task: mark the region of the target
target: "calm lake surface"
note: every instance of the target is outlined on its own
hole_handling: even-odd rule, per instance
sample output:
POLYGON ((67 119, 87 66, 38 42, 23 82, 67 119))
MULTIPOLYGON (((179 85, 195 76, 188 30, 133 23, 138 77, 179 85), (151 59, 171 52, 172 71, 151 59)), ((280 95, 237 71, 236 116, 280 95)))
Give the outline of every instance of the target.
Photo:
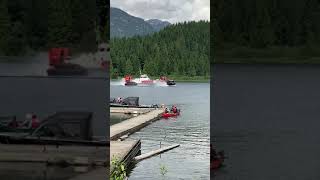
POLYGON ((315 180, 320 179, 320 130, 320 66, 300 65, 215 65, 213 70, 215 79, 211 93, 213 100, 213 109, 211 117, 211 141, 218 150, 225 150, 226 154, 228 158, 225 163, 226 166, 215 173, 212 179, 219 180, 246 180, 250 179, 261 180, 315 180))
POLYGON ((209 146, 210 136, 209 132, 210 106, 209 96, 210 87, 210 83, 179 83, 174 87, 161 87, 157 86, 147 87, 129 87, 114 85, 118 83, 111 83, 111 97, 117 97, 140 96, 140 104, 164 104, 169 105, 176 104, 181 110, 181 114, 178 118, 162 119, 153 123, 130 136, 131 139, 141 139, 142 143, 141 152, 142 154, 159 148, 161 140, 162 147, 178 143, 180 147, 151 158, 139 162, 130 174, 129 180, 152 179, 162 179, 160 168, 163 165, 168 171, 165 175, 167 179, 204 179, 206 180, 210 178, 209 165, 209 146))
MULTIPOLYGON (((90 73, 88 77, 46 77, 46 70, 48 66, 48 58, 46 53, 42 53, 33 57, 0 57, 0 82, 1 86, 0 91, 0 116, 9 116, 16 115, 18 120, 24 120, 26 113, 35 112, 41 120, 59 111, 88 111, 93 112, 92 127, 94 136, 100 136, 108 138, 109 134, 109 110, 106 103, 109 97, 109 82, 106 77, 99 72, 90 73)), ((82 168, 66 167, 67 168, 55 167, 48 167, 44 164, 32 163, 0 163, 0 175, 1 179, 12 180, 28 179, 33 180, 64 180, 88 171, 82 168)))

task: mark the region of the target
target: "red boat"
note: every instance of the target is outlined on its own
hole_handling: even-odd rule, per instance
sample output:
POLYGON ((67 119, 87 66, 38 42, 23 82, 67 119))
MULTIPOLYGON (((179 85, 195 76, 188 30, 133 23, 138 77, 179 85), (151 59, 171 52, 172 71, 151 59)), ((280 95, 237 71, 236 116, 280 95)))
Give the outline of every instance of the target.
POLYGON ((131 79, 133 79, 131 75, 126 75, 125 78, 125 86, 135 86, 138 84, 131 79))
POLYGON ((180 115, 180 112, 175 113, 169 112, 171 113, 163 113, 162 116, 164 118, 175 117, 180 115))
POLYGON ((87 75, 88 73, 87 69, 77 64, 74 64, 67 61, 69 61, 71 56, 70 53, 70 49, 68 48, 51 48, 49 51, 49 68, 47 69, 47 73, 49 76, 54 75, 52 76, 63 75, 87 75))

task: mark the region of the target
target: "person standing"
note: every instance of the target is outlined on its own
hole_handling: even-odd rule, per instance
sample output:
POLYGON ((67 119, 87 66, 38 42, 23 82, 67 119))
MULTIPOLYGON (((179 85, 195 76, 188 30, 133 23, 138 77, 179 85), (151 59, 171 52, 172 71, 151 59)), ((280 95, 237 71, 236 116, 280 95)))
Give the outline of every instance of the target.
POLYGON ((40 122, 36 115, 34 113, 32 116, 31 124, 31 128, 34 129, 38 128, 40 126, 40 122))

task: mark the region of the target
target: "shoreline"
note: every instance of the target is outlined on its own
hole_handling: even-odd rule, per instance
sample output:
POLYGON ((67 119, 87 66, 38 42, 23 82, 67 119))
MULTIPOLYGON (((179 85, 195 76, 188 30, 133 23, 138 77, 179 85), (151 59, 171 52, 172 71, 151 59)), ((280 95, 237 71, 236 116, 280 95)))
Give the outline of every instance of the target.
MULTIPOLYGON (((176 82, 191 83, 210 83, 210 78, 206 79, 196 79, 192 80, 188 79, 172 79, 176 82)), ((110 81, 119 81, 122 79, 120 78, 116 79, 110 79, 110 81)))
POLYGON ((215 64, 276 64, 282 64, 284 65, 289 64, 287 65, 294 64, 298 64, 296 65, 303 64, 320 64, 320 57, 269 57, 271 58, 265 57, 255 57, 241 58, 218 57, 214 58, 219 60, 213 60, 212 63, 215 64))

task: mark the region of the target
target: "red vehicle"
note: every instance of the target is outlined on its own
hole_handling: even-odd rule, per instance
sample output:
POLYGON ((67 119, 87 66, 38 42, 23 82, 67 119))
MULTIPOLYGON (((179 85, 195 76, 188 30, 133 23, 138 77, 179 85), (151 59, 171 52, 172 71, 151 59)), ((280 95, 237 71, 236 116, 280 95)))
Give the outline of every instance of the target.
POLYGON ((180 112, 175 113, 169 112, 171 113, 163 113, 162 116, 164 118, 175 117, 180 115, 180 112))
POLYGON ((163 118, 175 117, 180 115, 180 109, 176 109, 176 112, 172 111, 168 112, 164 112, 162 115, 163 118))
POLYGON ((125 85, 128 86, 135 86, 138 84, 136 82, 132 81, 133 79, 134 78, 130 75, 126 75, 125 78, 125 85))
POLYGON ((87 69, 77 64, 73 64, 66 61, 70 60, 70 49, 68 48, 51 48, 49 51, 49 67, 47 70, 47 74, 50 75, 87 75, 87 69))

